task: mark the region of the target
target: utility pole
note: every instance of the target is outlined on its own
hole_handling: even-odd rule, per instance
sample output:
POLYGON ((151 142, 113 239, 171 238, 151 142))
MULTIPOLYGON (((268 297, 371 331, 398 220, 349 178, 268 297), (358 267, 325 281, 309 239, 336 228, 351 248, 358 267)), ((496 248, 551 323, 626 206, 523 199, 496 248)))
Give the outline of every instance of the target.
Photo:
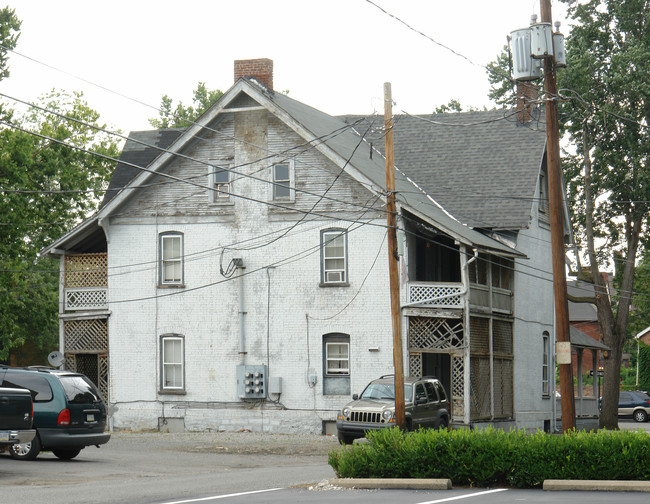
POLYGON ((401 333, 399 279, 397 244, 397 221, 395 197, 394 157, 393 134, 392 99, 391 83, 384 83, 385 133, 387 213, 388 252, 393 342, 394 377, 395 393, 395 410, 396 422, 400 429, 405 430, 404 370, 401 333))
MULTIPOLYGON (((556 347, 559 370, 561 401, 562 427, 564 434, 575 427, 575 413, 570 340, 566 281, 562 192, 557 105, 557 88, 555 68, 555 58, 552 56, 544 58, 544 71, 546 102, 547 160, 548 180, 549 210, 551 232, 552 260, 556 323, 556 347)), ((540 0, 541 22, 552 24, 551 0, 540 0)))

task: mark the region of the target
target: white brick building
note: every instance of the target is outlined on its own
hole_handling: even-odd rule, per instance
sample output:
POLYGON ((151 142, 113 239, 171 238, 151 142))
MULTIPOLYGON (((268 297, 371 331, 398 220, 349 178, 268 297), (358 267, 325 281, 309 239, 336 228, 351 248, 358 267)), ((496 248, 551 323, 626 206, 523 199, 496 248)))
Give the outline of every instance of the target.
MULTIPOLYGON (((109 401, 113 428, 150 429, 297 431, 321 432, 335 420, 337 410, 370 380, 393 369, 386 236, 384 159, 367 138, 369 118, 334 118, 272 90, 272 61, 256 60, 236 63, 236 83, 188 129, 131 133, 100 211, 44 251, 62 257, 61 347, 67 366, 95 378, 109 401)), ((533 429, 549 428, 554 415, 551 357, 553 318, 549 233, 539 201, 544 201, 544 138, 537 130, 510 125, 515 140, 502 133, 492 148, 508 153, 512 144, 526 138, 533 154, 498 159, 503 169, 511 168, 509 193, 525 194, 526 203, 513 208, 506 199, 468 198, 454 168, 443 170, 432 186, 425 176, 441 158, 436 150, 426 151, 426 138, 410 135, 406 120, 396 124, 397 195, 399 210, 402 317, 405 369, 410 374, 438 374, 452 399, 452 421, 462 425, 496 422, 533 429), (467 215, 457 215, 431 194, 442 186, 466 199, 467 215), (416 147, 400 150, 400 124, 416 147), (476 215, 483 215, 489 222, 472 222, 476 215)), ((483 137, 468 133, 479 143, 483 137)))

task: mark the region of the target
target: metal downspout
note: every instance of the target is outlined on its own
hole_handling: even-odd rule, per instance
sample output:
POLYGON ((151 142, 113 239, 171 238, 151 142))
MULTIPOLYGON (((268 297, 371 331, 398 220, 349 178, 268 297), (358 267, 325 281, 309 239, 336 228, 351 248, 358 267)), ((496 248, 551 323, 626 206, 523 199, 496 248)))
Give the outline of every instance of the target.
POLYGON ((242 259, 234 259, 238 270, 239 298, 239 347, 240 365, 245 365, 246 349, 246 342, 245 319, 246 312, 245 307, 244 273, 245 267, 242 259))

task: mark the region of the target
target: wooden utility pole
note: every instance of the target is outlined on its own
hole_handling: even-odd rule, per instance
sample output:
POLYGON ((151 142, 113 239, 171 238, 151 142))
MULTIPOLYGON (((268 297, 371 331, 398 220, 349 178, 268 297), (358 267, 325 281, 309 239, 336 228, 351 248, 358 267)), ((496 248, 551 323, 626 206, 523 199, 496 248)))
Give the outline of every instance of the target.
POLYGON ((391 83, 384 83, 385 127, 385 143, 387 206, 387 217, 388 251, 393 343, 394 376, 395 394, 395 409, 396 423, 401 429, 405 429, 404 371, 401 333, 399 279, 397 243, 397 221, 395 197, 394 157, 393 134, 392 99, 391 83))
MULTIPOLYGON (((553 277, 556 321, 557 360, 559 369, 561 400, 562 428, 565 433, 575 427, 575 416, 573 382, 571 363, 571 357, 565 264, 564 232, 562 194, 562 183, 560 159, 559 136, 557 106, 557 88, 555 68, 555 59, 553 55, 544 59, 544 69, 546 105, 547 157, 549 209, 551 232, 553 277)), ((541 0, 541 22, 552 24, 551 0, 541 0)))

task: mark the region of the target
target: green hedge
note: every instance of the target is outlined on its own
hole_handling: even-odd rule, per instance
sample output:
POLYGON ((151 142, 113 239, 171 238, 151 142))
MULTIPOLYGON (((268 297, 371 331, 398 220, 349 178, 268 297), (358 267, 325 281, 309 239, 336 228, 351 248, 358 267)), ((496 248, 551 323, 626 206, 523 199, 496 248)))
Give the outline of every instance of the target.
POLYGON ((424 430, 408 433, 395 428, 368 432, 368 442, 342 448, 329 454, 329 463, 339 478, 449 478, 454 485, 484 487, 507 485, 524 488, 539 487, 547 479, 616 480, 650 480, 650 436, 642 431, 601 431, 597 433, 575 432, 564 435, 549 435, 542 432, 527 434, 523 431, 512 432, 490 429, 480 431, 460 430, 424 430))
POLYGON ((638 362, 639 382, 638 389, 643 390, 650 391, 650 347, 642 342, 639 341, 639 355, 638 362))

